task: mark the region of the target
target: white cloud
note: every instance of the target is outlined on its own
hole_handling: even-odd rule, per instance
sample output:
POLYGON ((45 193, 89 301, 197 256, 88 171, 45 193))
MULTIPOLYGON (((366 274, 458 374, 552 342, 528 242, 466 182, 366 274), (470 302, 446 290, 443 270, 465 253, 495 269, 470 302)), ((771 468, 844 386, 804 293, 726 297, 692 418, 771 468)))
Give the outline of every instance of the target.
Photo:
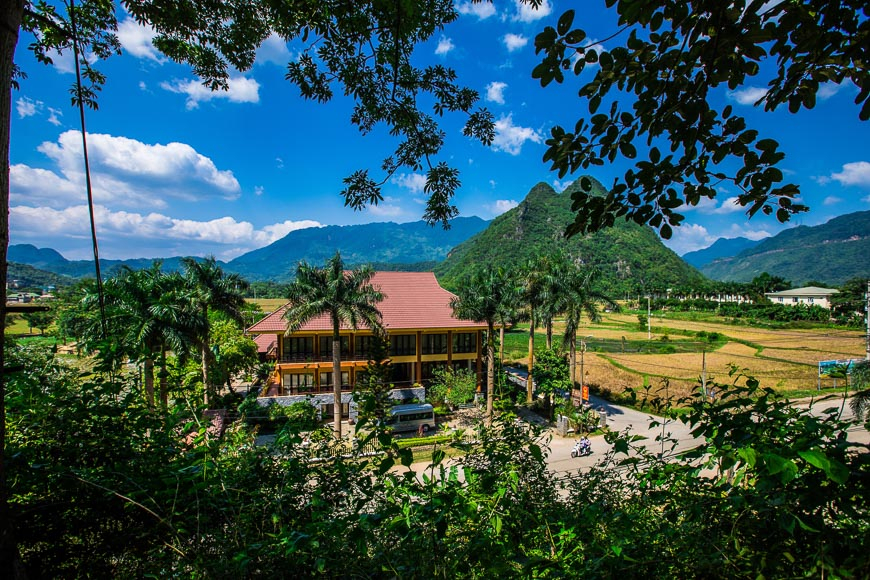
POLYGON ((529 4, 521 0, 514 0, 516 12, 512 19, 516 21, 529 23, 534 22, 549 15, 552 11, 552 7, 549 0, 543 0, 540 6, 536 8, 529 4))
POLYGON ((845 83, 840 84, 833 82, 827 82, 820 85, 816 95, 819 100, 827 100, 836 94, 845 86, 852 83, 848 81, 845 83))
MULTIPOLYGON (((51 60, 56 71, 63 74, 71 74, 75 73, 75 62, 73 52, 71 49, 62 53, 52 50, 48 50, 46 54, 51 60)), ((88 62, 94 62, 94 59, 90 58, 88 62)))
POLYGON ((769 232, 762 230, 752 230, 743 225, 733 223, 726 230, 712 233, 704 226, 698 224, 684 223, 677 227, 673 228, 673 234, 671 240, 663 240, 666 246, 679 255, 708 247, 719 238, 728 238, 743 237, 753 240, 758 240, 772 236, 769 232))
POLYGON ((504 91, 508 85, 503 82, 493 81, 486 86, 486 99, 489 101, 504 104, 504 91))
POLYGON ((728 230, 724 232, 720 237, 732 238, 737 237, 744 237, 755 241, 770 237, 773 235, 765 230, 756 230, 750 229, 744 225, 732 223, 728 230))
POLYGON ((284 162, 282 158, 278 157, 277 156, 275 160, 276 162, 276 167, 280 169, 284 167, 284 162))
POLYGON ((64 116, 61 110, 50 107, 48 107, 49 115, 48 122, 56 126, 60 126, 61 124, 59 117, 64 116))
POLYGON ((721 204, 718 198, 713 198, 701 197, 696 206, 684 206, 681 210, 687 212, 696 211, 701 214, 708 215, 724 215, 744 211, 745 207, 738 205, 738 199, 735 195, 721 200, 721 204))
POLYGON ((285 65, 294 57, 288 48, 285 40, 273 32, 261 45, 256 52, 255 62, 258 64, 270 63, 281 66, 285 65))
POLYGON ((503 151, 513 155, 519 155, 522 147, 525 142, 530 141, 534 143, 541 143, 543 138, 540 132, 530 128, 517 126, 513 124, 512 115, 507 115, 499 118, 495 123, 496 135, 493 141, 493 149, 497 151, 503 151))
POLYGON ((508 33, 503 36, 502 40, 509 52, 513 52, 527 45, 528 41, 528 38, 522 35, 508 33))
POLYGON ((716 240, 716 236, 711 235, 705 226, 694 224, 685 223, 675 228, 674 227, 672 237, 668 240, 662 240, 665 245, 679 255, 682 255, 688 252, 704 248, 710 245, 716 240))
POLYGON ((519 203, 515 200, 497 200, 487 208, 494 216, 498 216, 519 205, 519 203))
POLYGON ((865 203, 870 203, 870 196, 867 196, 863 198, 860 200, 865 203))
POLYGON ((571 180, 559 181, 561 180, 553 180, 553 187, 556 191, 560 193, 564 191, 572 182, 571 180))
POLYGON ((401 217, 404 213, 401 207, 387 203, 381 203, 377 205, 368 205, 368 212, 372 215, 382 218, 392 218, 401 217))
POLYGON ((435 55, 445 55, 454 49, 455 45, 451 39, 447 37, 442 35, 439 41, 435 51, 435 55))
POLYGON ((160 84, 162 89, 175 93, 184 94, 188 96, 186 103, 187 109, 194 109, 198 107, 200 102, 206 102, 215 99, 225 99, 235 103, 259 103, 259 84, 256 80, 242 76, 228 78, 228 90, 219 90, 213 91, 196 80, 187 79, 183 80, 177 79, 171 82, 165 81, 160 84))
POLYGON ((833 173, 830 177, 844 185, 855 185, 861 187, 870 187, 870 162, 864 161, 858 161, 844 164, 840 173, 833 173))
MULTIPOLYGON (((88 136, 94 198, 104 203, 112 202, 130 207, 166 207, 166 197, 193 201, 217 197, 230 200, 238 197, 241 187, 231 171, 218 169, 212 160, 183 143, 147 144, 128 138, 95 133, 88 136)), ((83 201, 85 193, 80 132, 71 130, 61 134, 56 142, 44 142, 37 149, 56 165, 56 170, 39 169, 20 164, 13 166, 10 173, 10 194, 13 200, 35 202, 55 208, 83 201)))
POLYGON ((264 192, 265 190, 263 186, 255 186, 254 189, 254 194, 257 196, 261 196, 264 192))
MULTIPOLYGON (((269 244, 287 235, 290 231, 313 227, 322 227, 321 223, 312 220, 286 221, 268 225, 258 229, 246 221, 237 221, 229 216, 206 221, 178 219, 154 212, 146 214, 111 210, 101 204, 94 207, 98 233, 103 240, 104 256, 117 258, 180 255, 205 255, 211 253, 227 259, 269 244)), ((46 207, 14 206, 10 208, 10 219, 14 226, 13 237, 17 240, 38 240, 43 243, 49 239, 51 245, 69 257, 77 253, 79 257, 86 259, 89 246, 75 240, 86 240, 89 235, 88 209, 85 204, 60 209, 46 207), (45 224, 51 224, 51 231, 46 231, 45 224), (81 246, 79 250, 67 248, 81 246)))
POLYGON ((456 4, 456 8, 459 13, 465 15, 473 15, 482 20, 486 19, 494 15, 496 11, 494 4, 486 1, 485 1, 475 3, 471 2, 463 2, 456 4))
POLYGON ((35 101, 27 97, 20 97, 16 102, 16 110, 20 118, 24 118, 36 115, 42 108, 43 104, 41 101, 35 101))
POLYGON ((746 87, 746 88, 728 92, 728 97, 742 105, 753 105, 767 94, 767 89, 760 87, 746 87))
POLYGON ((842 198, 841 198, 834 196, 826 196, 823 201, 823 205, 835 205, 842 202, 842 198))
POLYGON ((152 60, 158 63, 162 63, 166 60, 160 53, 153 44, 152 40, 158 35, 150 25, 141 25, 131 18, 127 18, 119 23, 117 33, 118 38, 124 50, 135 57, 152 60))
POLYGON ((416 173, 404 174, 405 173, 394 176, 391 180, 391 182, 401 187, 408 189, 411 193, 416 194, 423 193, 427 178, 425 175, 416 173))

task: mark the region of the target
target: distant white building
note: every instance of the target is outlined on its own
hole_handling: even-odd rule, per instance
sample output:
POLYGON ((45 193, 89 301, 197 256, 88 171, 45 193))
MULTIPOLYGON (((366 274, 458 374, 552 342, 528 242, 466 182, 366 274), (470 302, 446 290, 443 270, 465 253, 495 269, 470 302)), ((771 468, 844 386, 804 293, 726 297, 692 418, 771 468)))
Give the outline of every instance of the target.
POLYGON ((834 294, 840 293, 837 289, 832 289, 816 287, 805 287, 775 292, 765 293, 765 296, 770 300, 775 303, 790 305, 804 304, 809 305, 815 305, 829 309, 831 308, 830 297, 834 294))

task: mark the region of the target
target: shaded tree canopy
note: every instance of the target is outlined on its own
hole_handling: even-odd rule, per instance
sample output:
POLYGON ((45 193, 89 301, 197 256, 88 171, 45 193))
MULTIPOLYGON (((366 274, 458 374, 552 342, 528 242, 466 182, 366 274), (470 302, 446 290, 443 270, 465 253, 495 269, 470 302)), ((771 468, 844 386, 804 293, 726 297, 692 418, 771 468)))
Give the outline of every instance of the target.
POLYGON ((684 220, 679 210, 716 197, 718 187, 724 183, 739 190, 737 200, 750 217, 761 211, 783 221, 809 208, 794 201, 800 188, 783 182, 783 173, 776 165, 785 157, 775 140, 763 137, 729 106, 718 106, 716 98, 749 82, 767 81, 767 90, 756 104, 769 112, 786 105, 792 114, 815 106, 817 94, 825 84, 851 82, 859 88, 855 99, 859 119, 870 119, 870 74, 867 70, 870 24, 865 0, 771 2, 764 0, 660 0, 656 1, 606 0, 606 6, 618 13, 618 29, 606 40, 591 40, 585 30, 574 27, 575 10, 562 13, 555 28, 548 27, 536 37, 535 46, 543 61, 532 72, 544 87, 596 66, 593 79, 581 81, 578 96, 589 108, 573 128, 553 127, 544 158, 560 176, 623 159, 634 163, 604 196, 591 196, 589 179, 573 196, 576 218, 568 234, 591 232, 610 226, 620 217, 657 228, 664 239, 684 220))

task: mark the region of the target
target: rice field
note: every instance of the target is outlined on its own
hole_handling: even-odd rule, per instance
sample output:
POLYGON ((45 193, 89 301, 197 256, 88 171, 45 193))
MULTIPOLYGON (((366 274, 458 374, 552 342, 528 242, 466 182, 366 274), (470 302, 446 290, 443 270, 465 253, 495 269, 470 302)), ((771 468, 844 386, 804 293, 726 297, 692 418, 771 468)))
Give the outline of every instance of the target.
MULTIPOLYGON (((586 383, 617 394, 628 388, 638 389, 647 386, 653 391, 667 387, 670 396, 677 398, 688 395, 697 388, 705 366, 708 384, 741 381, 740 373, 757 378, 762 385, 784 393, 809 394, 819 386, 818 363, 823 360, 863 359, 865 355, 865 335, 859 330, 832 329, 828 327, 775 329, 729 323, 712 317, 708 320, 682 320, 677 316, 660 316, 654 313, 651 319, 652 339, 647 340, 647 331, 638 327, 637 313, 605 314, 601 322, 587 325, 584 332, 588 348, 583 358, 586 383), (719 334, 718 340, 710 343, 697 335, 701 332, 719 334), (733 367, 738 370, 737 376, 728 376, 733 367)), ((525 365, 528 361, 528 327, 508 334, 505 359, 525 365)), ((557 323, 554 328, 554 344, 561 344, 563 325, 557 323)), ((536 350, 544 347, 544 334, 536 331, 536 350)), ((825 377, 820 380, 822 388, 835 387, 835 380, 825 377)), ((575 380, 580 381, 580 353, 575 380)))
POLYGON ((247 303, 257 304, 264 313, 267 314, 272 312, 287 303, 286 298, 254 298, 256 299, 246 298, 247 303))

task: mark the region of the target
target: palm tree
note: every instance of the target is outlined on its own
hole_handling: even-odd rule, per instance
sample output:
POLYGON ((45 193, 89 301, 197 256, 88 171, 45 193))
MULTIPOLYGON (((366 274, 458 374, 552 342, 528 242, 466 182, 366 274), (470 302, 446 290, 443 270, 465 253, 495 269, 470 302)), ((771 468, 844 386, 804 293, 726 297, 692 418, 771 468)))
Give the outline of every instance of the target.
POLYGON ((529 321, 528 367, 527 380, 527 403, 532 401, 534 386, 533 374, 534 358, 534 336, 536 323, 540 321, 541 313, 549 299, 549 294, 552 287, 549 283, 548 274, 548 258, 543 256, 528 261, 523 269, 524 274, 523 300, 527 308, 527 314, 529 321))
POLYGON ((450 304, 455 316, 459 318, 487 323, 487 393, 486 422, 488 426, 492 424, 494 395, 494 379, 495 375, 494 360, 495 351, 494 344, 494 328, 496 321, 502 317, 506 309, 515 299, 515 286, 503 269, 488 267, 461 282, 450 304))
POLYGON ((303 261, 298 264, 295 279, 288 288, 287 297, 290 303, 284 314, 287 325, 286 335, 293 333, 313 318, 326 314, 332 323, 333 333, 332 349, 333 353, 334 429, 337 438, 341 438, 341 384, 340 331, 342 323, 346 323, 356 330, 361 323, 377 334, 383 334, 382 315, 376 306, 385 296, 370 284, 375 271, 368 265, 346 272, 340 253, 336 253, 321 269, 303 261))
MULTIPOLYGON (((585 271, 572 263, 562 278, 561 288, 565 306, 564 311, 565 315, 566 327, 563 339, 563 345, 569 347, 569 370, 572 386, 575 380, 576 360, 576 338, 582 317, 585 313, 591 322, 596 322, 600 320, 600 314, 598 310, 598 304, 603 303, 614 309, 618 309, 618 305, 610 298, 592 289, 594 283, 598 275, 598 270, 592 269, 585 271)), ((585 379, 581 376, 581 386, 585 379)))
MULTIPOLYGON (((120 273, 106 282, 105 289, 109 331, 121 353, 143 362, 144 387, 147 403, 153 406, 155 402, 154 373, 155 361, 160 369, 160 398, 164 408, 167 404, 166 363, 166 351, 171 350, 182 357, 188 353, 196 333, 201 331, 203 323, 197 311, 191 308, 189 297, 184 294, 185 283, 179 274, 165 274, 161 269, 161 261, 155 261, 149 269, 137 270, 122 266, 120 273)), ((93 302, 94 298, 90 297, 85 300, 93 302)))
POLYGON ((235 322, 242 324, 242 312, 245 302, 242 292, 249 286, 238 274, 226 275, 212 255, 201 261, 190 258, 181 258, 185 271, 185 279, 191 291, 191 297, 194 307, 198 309, 205 323, 200 341, 201 360, 204 395, 204 403, 208 405, 210 396, 214 394, 214 385, 210 383, 208 370, 213 357, 210 347, 210 323, 208 317, 209 310, 222 313, 235 322))

